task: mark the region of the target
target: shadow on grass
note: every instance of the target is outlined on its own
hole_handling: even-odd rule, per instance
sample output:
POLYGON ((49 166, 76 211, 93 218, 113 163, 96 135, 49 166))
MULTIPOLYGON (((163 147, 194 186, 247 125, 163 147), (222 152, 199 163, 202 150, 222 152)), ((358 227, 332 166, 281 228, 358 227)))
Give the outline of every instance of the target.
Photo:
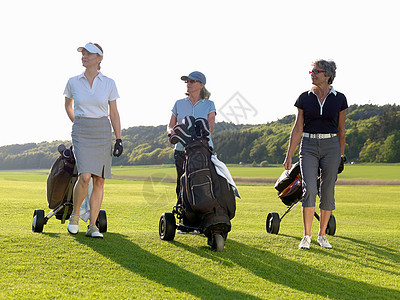
MULTIPOLYGON (((375 266, 372 266, 371 261, 378 265, 383 265, 392 269, 399 270, 400 257, 398 249, 390 248, 383 246, 356 239, 343 236, 336 236, 336 238, 344 240, 351 243, 357 244, 358 247, 364 249, 361 253, 365 256, 368 255, 369 259, 367 263, 363 264, 366 267, 375 269, 398 276, 400 276, 400 272, 390 271, 384 268, 380 268, 375 266)), ((360 253, 354 253, 353 255, 360 256, 360 253)))
MULTIPOLYGON (((400 260, 398 249, 391 248, 344 236, 335 235, 335 239, 337 240, 341 239, 347 242, 358 245, 356 249, 351 249, 339 242, 335 244, 332 250, 327 251, 317 246, 311 251, 322 251, 326 256, 330 256, 338 259, 347 260, 356 259, 358 264, 359 264, 366 268, 377 270, 381 272, 397 276, 400 276, 400 272, 388 270, 389 267, 397 271, 400 260), (364 258, 368 256, 368 260, 364 263, 359 258, 364 258), (380 265, 385 267, 377 267, 380 265)), ((294 239, 300 242, 300 238, 284 234, 279 235, 294 239)))
POLYGON ((143 249, 138 245, 131 241, 126 236, 116 233, 109 232, 104 240, 97 240, 88 238, 82 235, 75 237, 77 241, 91 248, 98 253, 111 260, 130 271, 143 277, 167 287, 170 287, 179 291, 187 293, 199 298, 215 298, 238 299, 260 299, 251 295, 238 291, 233 291, 209 281, 166 260, 143 249))
MULTIPOLYGON (((234 263, 248 270, 257 276, 267 281, 279 284, 306 293, 332 299, 400 299, 400 291, 376 286, 334 275, 300 263, 280 257, 267 251, 254 248, 234 240, 229 240, 229 244, 232 251, 227 252, 226 258, 229 258, 234 263)), ((328 264, 328 260, 322 262, 328 264)))
MULTIPOLYGON (((216 252, 212 251, 210 246, 207 245, 207 240, 204 236, 205 242, 204 240, 205 246, 198 248, 200 247, 193 247, 175 240, 173 242, 174 246, 180 247, 181 248, 186 251, 190 252, 203 258, 212 260, 221 264, 225 266, 230 267, 237 265, 225 259, 224 255, 220 255, 216 252)), ((203 236, 200 235, 199 238, 202 238, 203 236)))
POLYGON ((354 243, 358 244, 360 247, 373 252, 380 257, 397 262, 397 263, 400 262, 400 256, 398 250, 398 248, 396 249, 371 243, 364 241, 356 239, 343 236, 336 236, 337 238, 345 240, 354 243))

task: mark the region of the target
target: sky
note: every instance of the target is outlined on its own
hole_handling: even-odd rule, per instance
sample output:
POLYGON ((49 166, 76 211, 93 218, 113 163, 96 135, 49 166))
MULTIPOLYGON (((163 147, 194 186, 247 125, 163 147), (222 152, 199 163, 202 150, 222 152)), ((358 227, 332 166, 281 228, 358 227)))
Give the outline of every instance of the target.
POLYGON ((77 48, 91 42, 99 43, 104 51, 101 73, 115 80, 120 96, 117 102, 123 128, 142 125, 167 125, 171 116, 171 110, 175 101, 185 97, 186 85, 179 78, 196 70, 204 73, 207 78, 206 86, 217 109, 217 122, 224 121, 243 124, 261 124, 275 121, 287 115, 296 113, 294 103, 298 95, 312 87, 309 72, 313 61, 320 58, 334 60, 337 65, 337 74, 332 87, 346 95, 349 104, 400 104, 398 89, 400 56, 398 1, 340 0, 333 1, 315 0, 256 0, 238 1, 214 0, 192 1, 171 0, 121 1, 94 1, 14 0, 2 1, 0 12, 1 39, 0 54, 0 82, 2 89, 0 128, 0 145, 48 142, 59 140, 70 140, 71 124, 64 109, 64 89, 68 79, 84 71, 77 48))

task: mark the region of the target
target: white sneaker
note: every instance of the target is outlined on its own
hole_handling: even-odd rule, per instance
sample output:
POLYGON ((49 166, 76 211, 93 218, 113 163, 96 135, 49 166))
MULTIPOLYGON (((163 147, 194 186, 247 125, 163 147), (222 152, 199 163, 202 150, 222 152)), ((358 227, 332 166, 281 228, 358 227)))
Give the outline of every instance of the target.
POLYGON ((320 246, 324 248, 331 249, 332 247, 331 245, 328 241, 326 237, 326 235, 321 235, 323 236, 318 236, 317 241, 317 242, 320 246))
POLYGON ((186 232, 185 231, 177 230, 177 234, 186 234, 186 232))
POLYGON ((310 249, 311 237, 307 235, 304 235, 300 243, 298 248, 301 249, 310 249))
POLYGON ((87 237, 98 238, 103 238, 103 236, 100 232, 96 225, 89 225, 87 230, 86 235, 87 237))
POLYGON ((67 228, 69 233, 72 234, 77 234, 79 230, 79 215, 75 215, 71 214, 69 220, 67 228))

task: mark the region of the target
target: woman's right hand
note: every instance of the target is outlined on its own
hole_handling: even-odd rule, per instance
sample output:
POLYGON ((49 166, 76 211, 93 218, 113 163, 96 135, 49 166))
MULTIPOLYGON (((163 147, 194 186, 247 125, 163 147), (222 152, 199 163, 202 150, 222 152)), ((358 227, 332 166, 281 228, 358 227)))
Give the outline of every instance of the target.
POLYGON ((298 111, 295 123, 292 129, 290 136, 289 144, 285 159, 283 164, 286 170, 290 170, 292 167, 292 157, 295 151, 295 150, 301 139, 303 134, 304 118, 304 114, 303 110, 298 108, 298 111))
POLYGON ((169 138, 171 136, 176 133, 174 131, 172 128, 167 127, 167 134, 169 138))
POLYGON ((73 101, 74 100, 67 97, 65 97, 65 109, 69 118, 72 121, 70 122, 74 122, 75 117, 74 116, 73 101))
POLYGON ((169 124, 167 126, 167 131, 168 137, 169 137, 174 134, 175 134, 174 129, 173 131, 174 126, 178 124, 177 119, 173 113, 171 116, 171 118, 169 124))

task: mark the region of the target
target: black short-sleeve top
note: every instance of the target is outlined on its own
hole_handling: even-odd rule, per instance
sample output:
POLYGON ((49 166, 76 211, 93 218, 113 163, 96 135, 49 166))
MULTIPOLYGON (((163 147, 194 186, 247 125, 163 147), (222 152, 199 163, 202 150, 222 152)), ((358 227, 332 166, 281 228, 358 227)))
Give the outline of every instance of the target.
POLYGON ((347 100, 344 94, 337 92, 332 87, 327 96, 321 104, 313 90, 302 93, 295 102, 295 106, 303 111, 304 115, 304 123, 303 132, 312 133, 338 133, 338 126, 339 112, 340 112, 348 108, 347 100))

